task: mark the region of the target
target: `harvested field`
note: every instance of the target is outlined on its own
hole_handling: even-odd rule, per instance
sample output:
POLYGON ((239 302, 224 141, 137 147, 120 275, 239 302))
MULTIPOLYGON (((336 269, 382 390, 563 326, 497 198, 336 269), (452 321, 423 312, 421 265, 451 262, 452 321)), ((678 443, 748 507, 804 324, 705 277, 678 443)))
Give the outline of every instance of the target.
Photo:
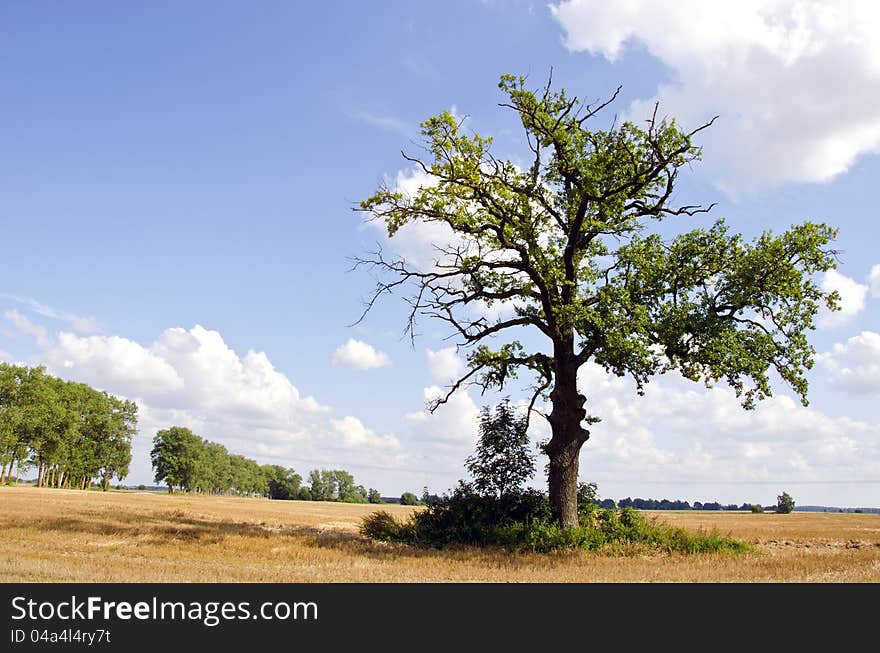
MULTIPOLYGON (((654 512, 652 517, 693 530, 714 530, 756 544, 757 554, 688 556, 639 553, 624 557, 577 552, 543 555, 474 550, 436 551, 370 542, 357 535, 358 520, 378 507, 367 505, 155 494, 147 492, 90 492, 13 487, 0 488, 0 579, 4 582, 840 582, 880 582, 880 514, 800 513, 785 515, 720 512, 654 512)), ((381 507, 402 518, 414 508, 391 505, 381 507)))

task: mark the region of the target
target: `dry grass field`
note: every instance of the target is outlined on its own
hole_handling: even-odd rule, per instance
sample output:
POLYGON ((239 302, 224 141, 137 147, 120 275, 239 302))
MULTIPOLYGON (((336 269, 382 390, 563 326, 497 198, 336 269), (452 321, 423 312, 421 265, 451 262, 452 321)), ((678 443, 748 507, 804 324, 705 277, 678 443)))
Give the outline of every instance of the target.
MULTIPOLYGON (((357 534, 358 521, 376 506, 237 498, 173 496, 143 492, 88 492, 17 487, 0 487, 0 581, 10 582, 880 582, 880 514, 797 513, 785 515, 714 512, 654 512, 658 519, 691 529, 715 530, 756 544, 757 554, 688 556, 663 554, 615 556, 573 552, 551 555, 523 554, 479 550, 427 551, 366 541, 357 534)), ((411 508, 393 505, 383 507, 402 518, 411 508)))

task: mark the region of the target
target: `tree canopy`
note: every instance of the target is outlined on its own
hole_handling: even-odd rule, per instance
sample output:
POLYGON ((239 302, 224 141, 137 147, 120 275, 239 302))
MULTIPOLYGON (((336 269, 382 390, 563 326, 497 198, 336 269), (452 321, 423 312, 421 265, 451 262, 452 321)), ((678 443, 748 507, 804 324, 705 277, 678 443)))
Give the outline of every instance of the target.
POLYGON ((112 478, 122 479, 128 474, 131 457, 131 440, 137 429, 137 405, 132 401, 121 399, 83 384, 64 380, 48 375, 43 367, 28 367, 0 363, 0 483, 13 474, 13 465, 37 467, 37 485, 88 489, 93 479, 99 479, 106 491, 112 478))
POLYGON ((786 514, 793 512, 795 505, 795 500, 786 492, 784 492, 777 497, 777 501, 776 512, 786 514))
POLYGON ((640 394, 654 375, 675 370, 691 381, 730 384, 747 410, 772 393, 772 373, 807 403, 806 370, 812 366, 814 351, 807 338, 820 305, 836 308, 837 294, 823 292, 813 276, 834 267, 834 229, 823 223, 804 222, 778 234, 767 231, 749 243, 720 220, 667 237, 650 226, 669 219, 692 223, 713 207, 675 202, 674 191, 680 171, 702 155, 693 139, 713 121, 686 130, 660 115, 658 106, 641 126, 629 121, 594 127, 602 110, 618 96, 594 105, 553 87, 552 80, 539 90, 529 90, 524 77, 503 75, 499 85, 506 98, 501 105, 518 115, 529 157, 526 167, 493 155, 491 138, 467 132, 462 119, 447 111, 422 122, 425 157, 402 155, 429 180, 411 194, 384 183, 358 207, 384 223, 391 238, 410 222, 445 224, 453 236, 449 243, 435 243, 438 253, 431 266, 421 269, 403 258, 388 258, 381 250, 355 261, 376 271, 378 280, 364 313, 384 294, 402 292, 410 305, 406 329, 412 337, 417 318, 428 317, 446 322, 467 352, 468 370, 431 406, 435 409, 464 387, 500 388, 522 371, 535 378, 529 404, 530 412, 541 399, 549 401, 548 485, 555 518, 564 526, 577 525, 577 481, 580 449, 600 416, 588 413, 576 373, 589 360, 615 375, 632 377, 640 394), (544 347, 527 347, 518 336, 524 328, 543 338, 544 347), (483 309, 501 302, 495 318, 483 309))

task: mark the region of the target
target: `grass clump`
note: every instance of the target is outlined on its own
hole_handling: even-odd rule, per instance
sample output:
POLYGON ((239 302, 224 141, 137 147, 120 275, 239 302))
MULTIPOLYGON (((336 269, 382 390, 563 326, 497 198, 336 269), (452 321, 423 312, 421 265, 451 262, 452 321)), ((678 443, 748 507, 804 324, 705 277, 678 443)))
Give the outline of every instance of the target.
POLYGON ((426 547, 443 548, 456 545, 500 547, 513 551, 549 552, 570 549, 593 551, 620 551, 633 545, 670 553, 740 553, 754 550, 749 544, 715 533, 692 533, 680 528, 658 523, 632 508, 615 508, 601 509, 590 499, 579 501, 580 526, 564 529, 553 522, 548 497, 535 490, 513 492, 500 497, 480 494, 470 484, 460 483, 453 493, 402 522, 383 510, 370 514, 362 520, 360 532, 371 539, 426 547))

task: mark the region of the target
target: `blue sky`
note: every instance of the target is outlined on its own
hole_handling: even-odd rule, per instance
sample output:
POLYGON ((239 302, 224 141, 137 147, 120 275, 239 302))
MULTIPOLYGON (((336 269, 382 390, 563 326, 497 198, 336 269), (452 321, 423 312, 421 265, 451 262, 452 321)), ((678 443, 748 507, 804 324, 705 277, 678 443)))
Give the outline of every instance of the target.
POLYGON ((800 503, 880 506, 880 265, 878 222, 872 197, 880 171, 880 51, 873 38, 880 16, 869 4, 757 3, 744 8, 683 2, 659 12, 654 4, 497 2, 446 3, 147 3, 7 3, 0 7, 0 243, 0 359, 48 366, 50 372, 139 400, 141 423, 129 483, 150 482, 149 441, 156 429, 177 423, 261 461, 291 465, 303 474, 317 465, 349 468, 360 482, 392 495, 424 486, 442 492, 463 476, 462 460, 473 449, 477 409, 494 398, 464 395, 430 418, 423 413, 424 400, 460 366, 438 326, 423 322, 415 346, 401 338, 405 306, 389 300, 353 328, 372 280, 347 260, 377 244, 412 255, 431 241, 418 230, 391 241, 351 208, 386 178, 405 185, 419 182, 399 153, 414 150, 419 121, 449 108, 469 117, 469 128, 495 138, 496 154, 516 160, 525 150, 512 116, 499 107, 498 76, 510 71, 542 84, 552 66, 555 82, 580 96, 598 100, 624 85, 614 109, 622 118, 642 119, 654 101, 687 126, 721 115, 704 140, 704 160, 680 181, 679 198, 719 204, 712 213, 749 236, 812 218, 840 227, 838 273, 822 281, 842 292, 846 311, 819 322, 810 409, 800 408, 785 391, 753 413, 742 413, 724 388, 708 391, 675 378, 660 379, 642 400, 624 382, 587 369, 581 384, 602 417, 582 455, 582 478, 598 481, 601 495, 770 503, 785 489, 800 503))

